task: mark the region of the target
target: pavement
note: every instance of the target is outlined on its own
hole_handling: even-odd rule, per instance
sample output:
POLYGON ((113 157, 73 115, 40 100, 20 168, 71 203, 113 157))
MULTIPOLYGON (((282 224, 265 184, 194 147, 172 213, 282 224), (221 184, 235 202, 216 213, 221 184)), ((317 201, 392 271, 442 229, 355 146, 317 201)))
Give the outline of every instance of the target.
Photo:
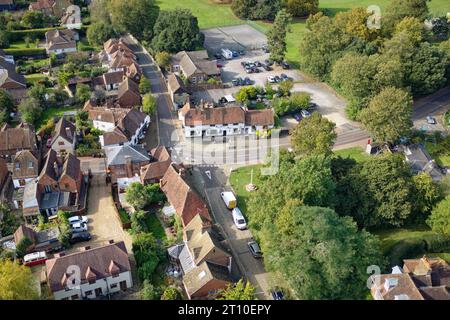
POLYGON ((248 280, 255 288, 255 293, 259 300, 270 300, 270 275, 265 269, 262 260, 253 258, 248 248, 247 243, 254 239, 250 230, 238 230, 233 222, 231 212, 225 205, 219 194, 224 190, 228 179, 226 174, 218 167, 211 166, 209 167, 195 167, 192 182, 196 188, 201 192, 208 202, 214 220, 220 227, 227 240, 235 261, 239 269, 242 276, 248 280))
POLYGON ((450 109, 450 85, 439 90, 433 94, 422 98, 415 101, 413 107, 413 114, 412 116, 415 129, 420 129, 425 128, 430 131, 434 131, 438 130, 441 131, 445 130, 443 123, 443 116, 446 111, 450 109), (429 115, 435 118, 437 123, 433 125, 427 123, 426 118, 429 115))

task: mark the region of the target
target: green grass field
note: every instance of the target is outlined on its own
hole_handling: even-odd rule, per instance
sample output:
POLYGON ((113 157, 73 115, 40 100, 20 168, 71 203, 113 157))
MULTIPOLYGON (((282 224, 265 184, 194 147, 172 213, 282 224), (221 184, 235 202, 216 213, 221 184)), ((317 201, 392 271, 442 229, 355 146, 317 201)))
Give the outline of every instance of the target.
POLYGON ((32 41, 29 42, 28 47, 25 42, 26 41, 18 41, 10 44, 8 48, 11 49, 32 49, 37 48, 36 44, 32 41))
POLYGON ((54 108, 48 108, 42 112, 41 118, 39 120, 36 125, 37 130, 38 130, 44 125, 45 125, 48 120, 49 119, 55 117, 55 116, 60 117, 66 112, 78 110, 71 106, 72 107, 54 108))
POLYGON ((261 165, 254 165, 250 166, 243 167, 233 170, 230 176, 230 183, 234 191, 237 198, 238 206, 242 211, 245 215, 247 212, 247 202, 251 194, 244 187, 251 182, 251 173, 253 169, 253 184, 258 186, 261 180, 260 171, 261 165))
POLYGON ((25 75, 25 78, 28 84, 33 84, 38 81, 43 80, 47 77, 43 74, 39 73, 35 73, 33 74, 25 75))
MULTIPOLYGON (((161 10, 168 10, 178 8, 183 8, 190 9, 198 19, 200 28, 202 29, 248 23, 260 31, 265 33, 270 27, 270 23, 259 21, 250 21, 242 20, 236 17, 231 10, 230 5, 213 4, 208 0, 157 0, 157 4, 160 6, 161 10)), ((346 11, 355 7, 367 7, 370 5, 376 5, 380 6, 382 15, 385 7, 392 0, 319 0, 320 9, 329 9, 332 13, 336 13, 340 11, 346 11)), ((286 57, 289 62, 298 67, 300 42, 306 29, 304 20, 300 19, 295 19, 291 26, 291 32, 287 37, 287 46, 288 48, 286 57)), ((432 14, 443 15, 450 10, 447 0, 433 0, 427 4, 432 14)))
POLYGON ((357 162, 362 162, 370 157, 361 147, 352 147, 354 148, 343 149, 335 151, 334 152, 335 156, 340 156, 343 158, 351 158, 355 160, 357 162))
POLYGON ((151 232, 157 240, 158 239, 167 240, 167 237, 165 232, 159 220, 156 216, 156 214, 152 212, 148 212, 146 222, 149 232, 151 232))

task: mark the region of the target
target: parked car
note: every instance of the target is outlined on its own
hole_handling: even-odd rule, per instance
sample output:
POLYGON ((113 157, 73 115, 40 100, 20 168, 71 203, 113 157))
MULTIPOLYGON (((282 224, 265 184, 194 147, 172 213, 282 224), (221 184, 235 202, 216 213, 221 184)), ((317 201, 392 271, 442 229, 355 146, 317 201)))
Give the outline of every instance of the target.
POLYGON ((435 118, 431 116, 427 116, 426 119, 428 124, 436 124, 436 122, 435 118))
POLYGON ((229 209, 233 209, 236 207, 237 203, 236 197, 234 196, 233 192, 228 191, 226 192, 221 192, 221 196, 225 204, 229 209))
POLYGON ((263 257, 262 251, 261 250, 257 242, 253 241, 249 242, 248 243, 249 250, 253 257, 258 259, 263 257))
POLYGON ((30 253, 25 255, 23 259, 23 264, 26 266, 33 266, 42 264, 46 264, 45 263, 47 259, 47 256, 45 251, 39 251, 41 252, 36 252, 30 253))
POLYGON ((290 69, 290 65, 286 62, 284 60, 281 64, 282 68, 285 69, 290 69))
POLYGON ((237 51, 233 50, 232 53, 232 57, 235 58, 239 56, 239 53, 237 51))
POLYGON ((239 230, 243 230, 247 228, 247 225, 244 217, 242 213, 238 207, 235 207, 232 211, 233 220, 236 226, 239 230))
POLYGON ((245 68, 248 64, 249 63, 245 61, 241 61, 241 66, 245 68))
POLYGON ((238 79, 234 79, 231 81, 233 86, 239 86, 240 85, 240 81, 238 79))
POLYGON ((283 300, 284 295, 282 291, 280 290, 273 290, 275 291, 271 291, 272 298, 275 300, 283 300))
POLYGON ((252 85, 253 83, 253 81, 249 78, 247 77, 243 79, 243 84, 246 85, 252 85))
POLYGON ((272 66, 273 65, 273 61, 269 59, 267 59, 263 62, 268 66, 272 66))
POLYGON ((293 114, 294 119, 299 122, 301 121, 303 117, 302 116, 300 113, 295 113, 297 114, 293 114))
POLYGON ((314 110, 318 108, 318 107, 317 103, 311 102, 309 104, 309 108, 310 110, 314 110))
POLYGON ((254 69, 249 67, 246 67, 245 69, 246 73, 251 74, 249 73, 254 73, 254 69))
POLYGON ((276 83, 276 80, 274 76, 268 76, 267 79, 268 82, 271 83, 276 83))
POLYGON ((81 232, 77 233, 73 233, 69 241, 70 244, 74 244, 76 243, 83 242, 91 240, 91 234, 87 232, 81 232))
POLYGON ((301 113, 302 117, 307 118, 311 116, 311 113, 310 112, 306 110, 302 110, 301 113))
POLYGON ((73 216, 68 218, 68 221, 71 225, 77 223, 87 223, 88 221, 88 217, 86 216, 73 216))
POLYGON ((257 61, 254 62, 254 63, 256 67, 261 67, 262 66, 261 62, 257 61))
POLYGON ((269 65, 265 64, 264 63, 263 68, 267 71, 271 71, 272 69, 269 65))
POLYGON ((86 223, 82 223, 78 222, 71 225, 71 226, 73 233, 84 232, 88 230, 88 227, 86 223))
POLYGON ((278 76, 274 76, 275 82, 277 83, 281 82, 281 78, 278 76))
POLYGON ((221 59, 222 57, 221 53, 215 53, 214 56, 216 59, 221 59))
POLYGON ((244 50, 240 50, 239 53, 239 55, 243 56, 244 54, 245 56, 245 51, 244 50))

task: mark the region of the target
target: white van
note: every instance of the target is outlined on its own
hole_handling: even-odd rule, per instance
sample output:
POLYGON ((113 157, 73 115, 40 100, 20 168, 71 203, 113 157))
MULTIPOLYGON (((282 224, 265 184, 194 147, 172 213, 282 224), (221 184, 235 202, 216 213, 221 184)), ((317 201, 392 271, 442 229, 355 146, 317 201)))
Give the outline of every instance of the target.
POLYGON ((233 193, 228 191, 229 192, 223 192, 222 191, 221 196, 224 202, 228 209, 232 209, 236 207, 237 203, 236 197, 235 197, 233 193))
POLYGON ((233 220, 236 226, 239 230, 243 230, 247 228, 247 225, 244 217, 242 213, 238 207, 237 207, 232 210, 232 212, 233 220))
POLYGON ((229 60, 231 60, 233 57, 233 53, 229 49, 223 48, 221 51, 221 55, 222 55, 224 59, 229 60))

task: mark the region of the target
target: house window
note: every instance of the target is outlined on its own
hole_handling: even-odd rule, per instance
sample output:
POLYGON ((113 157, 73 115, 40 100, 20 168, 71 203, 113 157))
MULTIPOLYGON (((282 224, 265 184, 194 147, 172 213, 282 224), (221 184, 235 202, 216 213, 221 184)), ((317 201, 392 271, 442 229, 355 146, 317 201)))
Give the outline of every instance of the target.
POLYGON ((71 298, 72 300, 76 300, 80 298, 79 297, 78 295, 72 295, 71 298))
POLYGON ((66 298, 62 298, 61 300, 69 300, 69 297, 64 297, 66 298))
POLYGON ((51 186, 47 185, 45 185, 44 188, 45 192, 48 193, 52 192, 52 190, 51 186))
POLYGON ((16 162, 15 166, 16 170, 19 170, 20 168, 20 163, 18 162, 16 162))
POLYGON ((64 145, 64 141, 60 141, 59 140, 58 145, 62 146, 60 145, 64 145))
POLYGON ((90 291, 87 291, 86 290, 85 295, 90 296, 88 295, 92 295, 92 290, 88 290, 90 291))
POLYGON ((196 77, 192 77, 191 80, 192 83, 196 83, 196 77))
POLYGON ((120 284, 120 288, 122 291, 126 291, 127 289, 127 285, 126 281, 121 281, 120 284))
POLYGON ((28 168, 33 168, 34 166, 33 162, 31 160, 28 164, 28 168))
POLYGON ((96 288, 95 291, 96 296, 102 295, 102 288, 96 288))
POLYGON ((117 283, 115 284, 111 284, 110 287, 111 289, 116 288, 117 288, 117 283))
POLYGON ((190 136, 194 136, 195 132, 196 131, 190 131, 190 136))

